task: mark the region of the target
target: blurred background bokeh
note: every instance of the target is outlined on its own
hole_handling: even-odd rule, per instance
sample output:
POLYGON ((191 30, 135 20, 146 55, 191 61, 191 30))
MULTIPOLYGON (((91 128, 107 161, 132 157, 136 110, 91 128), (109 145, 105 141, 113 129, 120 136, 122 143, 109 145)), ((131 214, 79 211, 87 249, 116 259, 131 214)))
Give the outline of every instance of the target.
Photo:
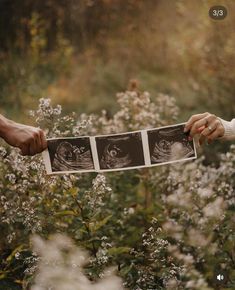
POLYGON ((54 103, 60 103, 66 112, 74 111, 90 113, 105 109, 112 114, 116 109, 115 93, 126 89, 130 79, 137 79, 141 90, 148 90, 153 96, 157 91, 174 96, 181 110, 179 122, 186 121, 192 113, 208 111, 230 120, 235 114, 235 15, 235 0, 214 1, 202 0, 51 0, 44 1, 25 0, 0 0, 0 112, 19 121, 29 122, 27 111, 37 106, 40 97, 50 97, 54 103), (208 15, 209 7, 220 4, 226 6, 229 14, 224 20, 214 21, 208 15))

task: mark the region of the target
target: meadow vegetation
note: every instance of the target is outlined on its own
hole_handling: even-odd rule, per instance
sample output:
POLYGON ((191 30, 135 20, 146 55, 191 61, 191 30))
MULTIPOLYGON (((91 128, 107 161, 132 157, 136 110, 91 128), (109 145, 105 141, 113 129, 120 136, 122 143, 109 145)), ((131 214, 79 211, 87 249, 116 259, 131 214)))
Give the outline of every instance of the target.
MULTIPOLYGON (((0 289, 67 290, 112 289, 117 290, 126 288, 138 290, 159 289, 190 289, 207 290, 216 288, 214 275, 217 270, 226 270, 229 274, 228 289, 232 289, 235 277, 234 209, 235 147, 226 142, 217 142, 198 151, 199 157, 195 162, 145 169, 103 174, 96 173, 56 176, 46 176, 41 156, 22 157, 17 150, 7 147, 2 141, 0 149, 0 289)), ((140 0, 92 0, 8 1, 2 0, 0 5, 0 112, 17 121, 31 123, 44 129, 48 137, 89 135, 124 132, 184 122, 192 113, 208 111, 230 120, 235 115, 234 88, 235 70, 235 18, 231 11, 235 10, 235 3, 231 0, 219 1, 228 8, 228 17, 222 21, 214 21, 209 18, 208 11, 215 1, 194 0, 190 1, 140 0)))

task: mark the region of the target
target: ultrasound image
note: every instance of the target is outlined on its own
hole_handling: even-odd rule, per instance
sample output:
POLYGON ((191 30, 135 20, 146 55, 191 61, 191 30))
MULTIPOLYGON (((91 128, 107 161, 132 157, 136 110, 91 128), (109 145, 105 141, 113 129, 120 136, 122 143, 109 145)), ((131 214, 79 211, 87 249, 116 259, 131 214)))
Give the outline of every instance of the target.
POLYGON ((144 165, 144 156, 141 135, 140 131, 139 133, 134 133, 115 135, 108 136, 96 137, 96 143, 98 156, 100 167, 100 169, 112 169, 129 167, 142 166, 144 165))
POLYGON ((93 159, 92 158, 90 142, 88 137, 80 137, 82 138, 66 139, 57 139, 48 141, 48 149, 52 167, 52 172, 61 171, 73 171, 86 170, 90 170, 94 169, 93 159))
POLYGON ((167 162, 182 159, 186 159, 191 157, 195 157, 195 153, 193 143, 193 141, 189 141, 187 133, 183 133, 184 125, 175 126, 147 131, 148 137, 149 146, 151 163, 152 164, 167 162))

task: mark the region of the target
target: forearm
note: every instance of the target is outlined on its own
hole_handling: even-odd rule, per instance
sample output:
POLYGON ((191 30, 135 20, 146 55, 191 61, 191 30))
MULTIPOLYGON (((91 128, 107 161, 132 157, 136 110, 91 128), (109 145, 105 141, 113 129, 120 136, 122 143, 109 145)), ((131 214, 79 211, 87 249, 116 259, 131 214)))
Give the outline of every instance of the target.
POLYGON ((6 118, 0 114, 0 137, 3 138, 5 137, 8 130, 9 130, 10 126, 13 122, 6 118))
POLYGON ((47 146, 47 144, 44 132, 41 129, 14 122, 8 119, 1 115, 0 116, 0 137, 4 139, 6 143, 7 143, 12 146, 20 148, 23 155, 34 155, 43 151, 47 146))
POLYGON ((232 121, 227 121, 220 118, 219 118, 223 126, 224 126, 225 132, 222 138, 222 139, 227 140, 235 140, 235 119, 230 120, 232 121))

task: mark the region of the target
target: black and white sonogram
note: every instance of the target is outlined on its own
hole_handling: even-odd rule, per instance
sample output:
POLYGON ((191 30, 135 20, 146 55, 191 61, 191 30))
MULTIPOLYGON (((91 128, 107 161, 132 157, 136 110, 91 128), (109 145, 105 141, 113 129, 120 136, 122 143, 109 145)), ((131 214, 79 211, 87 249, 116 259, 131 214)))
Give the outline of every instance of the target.
POLYGON ((197 156, 194 149, 194 145, 193 141, 189 141, 187 133, 184 133, 184 125, 179 125, 175 126, 156 129, 147 131, 148 137, 151 164, 161 163, 178 160, 182 159, 193 158, 197 156))
POLYGON ((96 137, 96 145, 100 167, 100 169, 112 169, 132 167, 139 166, 144 166, 145 164, 144 159, 144 155, 142 141, 141 132, 133 132, 135 133, 122 134, 118 135, 102 136, 96 137))
POLYGON ((91 147, 89 137, 79 137, 77 138, 68 138, 60 139, 48 140, 48 150, 50 158, 51 164, 52 172, 63 171, 73 171, 86 170, 90 170, 94 169, 94 165, 91 151, 91 147))

